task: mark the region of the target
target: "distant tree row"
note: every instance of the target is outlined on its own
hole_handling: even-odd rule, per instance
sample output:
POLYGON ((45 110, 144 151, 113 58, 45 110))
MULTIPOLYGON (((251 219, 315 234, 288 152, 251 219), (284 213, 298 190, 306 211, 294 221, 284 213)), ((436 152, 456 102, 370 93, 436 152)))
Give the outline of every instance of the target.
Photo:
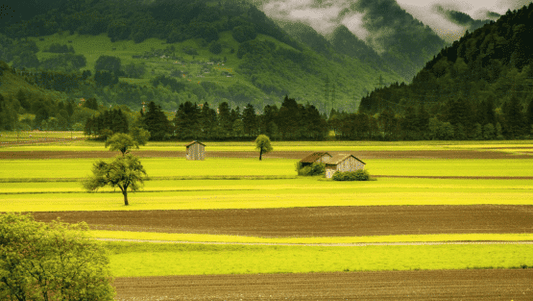
POLYGON ((461 99, 453 99, 442 105, 432 106, 428 109, 424 104, 417 106, 409 106, 402 114, 394 113, 389 107, 378 114, 370 115, 363 112, 358 114, 336 113, 332 114, 328 122, 331 128, 335 130, 338 139, 355 140, 474 140, 529 139, 533 138, 533 100, 526 106, 521 105, 517 97, 513 97, 503 104, 501 108, 497 108, 490 99, 475 106, 461 99))
POLYGON ((208 102, 200 106, 187 102, 180 105, 172 123, 174 131, 173 136, 180 140, 198 139, 203 140, 247 140, 255 138, 259 134, 265 134, 275 140, 324 140, 327 134, 327 125, 325 120, 314 106, 297 104, 295 100, 286 96, 280 108, 268 105, 264 109, 263 114, 257 114, 256 110, 250 103, 243 108, 242 113, 239 107, 233 109, 225 102, 221 103, 216 110, 210 108, 208 102))
POLYGON ((328 136, 330 130, 334 131, 336 140, 485 140, 508 139, 527 139, 533 137, 533 102, 524 110, 516 100, 505 105, 502 110, 496 109, 490 101, 477 108, 464 106, 465 102, 453 101, 449 103, 445 114, 434 114, 423 105, 411 108, 404 114, 396 114, 388 109, 379 114, 370 115, 365 113, 350 113, 331 111, 329 118, 320 114, 314 106, 298 104, 295 100, 286 96, 279 108, 275 105, 266 105, 261 113, 249 103, 242 111, 239 107, 231 108, 227 102, 220 103, 216 109, 210 107, 209 102, 200 105, 187 102, 180 104, 172 120, 155 102, 149 102, 139 115, 124 114, 119 110, 100 111, 100 115, 89 118, 85 126, 85 133, 103 140, 114 133, 129 133, 128 124, 133 124, 137 127, 146 129, 150 134, 152 140, 166 140, 175 139, 184 141, 191 140, 217 141, 234 140, 250 140, 263 133, 275 140, 323 140, 333 138, 328 136))

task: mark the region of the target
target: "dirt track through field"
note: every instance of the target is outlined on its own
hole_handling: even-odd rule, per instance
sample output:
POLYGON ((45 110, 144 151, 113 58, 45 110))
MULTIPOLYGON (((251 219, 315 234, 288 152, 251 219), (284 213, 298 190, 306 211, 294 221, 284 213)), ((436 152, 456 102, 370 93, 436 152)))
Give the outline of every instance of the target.
POLYGON ((533 299, 533 269, 526 270, 463 270, 417 271, 363 272, 291 274, 253 275, 181 276, 117 278, 114 283, 117 293, 116 300, 267 300, 426 300, 512 300, 516 301, 533 299))
POLYGON ((268 237, 309 237, 426 234, 477 233, 533 233, 533 206, 513 206, 475 205, 473 206, 390 206, 344 207, 295 208, 273 209, 207 210, 113 211, 91 212, 35 212, 34 217, 41 221, 49 221, 60 217, 62 221, 72 223, 86 221, 92 229, 176 233, 187 233, 268 237))
MULTIPOLYGON (((533 159, 533 155, 524 153, 520 154, 515 154, 507 152, 492 151, 462 150, 423 150, 421 151, 358 151, 352 152, 348 151, 330 152, 331 154, 342 153, 351 153, 363 161, 369 159, 396 159, 400 158, 405 159, 533 159)), ((117 152, 105 151, 0 151, 0 159, 60 159, 83 158, 110 158, 116 156, 117 152)), ((206 158, 257 158, 259 153, 250 151, 206 151, 206 158)), ((146 158, 185 157, 185 151, 163 151, 135 150, 131 153, 142 158, 146 158)), ((266 158, 300 159, 310 154, 312 151, 274 151, 265 155, 266 158)))

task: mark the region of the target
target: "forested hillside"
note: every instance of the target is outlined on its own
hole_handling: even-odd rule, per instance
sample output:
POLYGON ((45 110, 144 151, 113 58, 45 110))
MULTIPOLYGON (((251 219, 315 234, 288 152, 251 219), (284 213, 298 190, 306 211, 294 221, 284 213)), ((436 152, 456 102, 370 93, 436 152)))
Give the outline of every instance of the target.
POLYGON ((260 110, 267 105, 280 104, 284 95, 290 94, 300 101, 315 105, 322 112, 328 112, 333 108, 354 111, 365 94, 381 83, 405 80, 379 60, 366 60, 364 56, 356 56, 336 44, 326 53, 292 37, 254 6, 245 1, 177 0, 142 0, 88 1, 60 0, 48 1, 20 0, 7 5, 0 23, 0 59, 15 67, 28 82, 44 88, 56 90, 73 99, 94 98, 105 104, 126 105, 137 111, 143 102, 154 101, 167 111, 174 111, 184 102, 200 103, 207 102, 215 106, 223 102, 242 107, 249 102, 260 110))
MULTIPOLYGON (((430 28, 415 18, 401 7, 396 0, 382 0, 378 1, 368 0, 309 1, 254 0, 250 0, 285 29, 293 37, 307 43, 311 42, 313 46, 324 45, 324 42, 312 37, 309 30, 304 27, 311 27, 332 44, 334 50, 352 57, 363 58, 379 67, 384 66, 403 77, 403 81, 409 82, 430 58, 448 44, 430 28)), ((466 24, 469 20, 460 20, 466 24)))
POLYGON ((397 137, 401 132, 405 133, 410 132, 412 137, 423 137, 428 125, 421 126, 417 124, 416 112, 424 112, 432 118, 437 133, 434 137, 444 139, 469 139, 487 137, 513 138, 526 137, 531 134, 533 119, 533 50, 530 40, 533 35, 533 4, 513 12, 509 11, 496 22, 492 22, 463 37, 444 49, 419 72, 410 85, 394 84, 388 87, 375 90, 362 100, 359 112, 392 115, 391 123, 405 121, 399 133, 390 135, 397 137))

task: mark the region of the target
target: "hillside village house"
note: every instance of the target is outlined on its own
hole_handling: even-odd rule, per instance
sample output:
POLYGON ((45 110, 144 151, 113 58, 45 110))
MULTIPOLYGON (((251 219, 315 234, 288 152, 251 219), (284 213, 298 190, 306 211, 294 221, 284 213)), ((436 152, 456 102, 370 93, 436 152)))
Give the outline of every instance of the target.
POLYGON ((205 158, 205 144, 195 140, 186 145, 186 159, 189 160, 204 160, 205 158))
POLYGON ((365 168, 366 163, 365 163, 351 154, 338 154, 332 155, 326 152, 316 152, 311 154, 300 160, 302 167, 309 165, 316 162, 326 164, 326 169, 325 174, 326 178, 332 178, 334 173, 337 171, 343 172, 360 170, 365 168))

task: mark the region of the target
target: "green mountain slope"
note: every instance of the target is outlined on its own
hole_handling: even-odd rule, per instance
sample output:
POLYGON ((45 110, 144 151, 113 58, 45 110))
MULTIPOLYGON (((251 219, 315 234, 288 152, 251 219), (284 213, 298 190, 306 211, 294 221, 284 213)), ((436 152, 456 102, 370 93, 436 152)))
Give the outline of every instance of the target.
MULTIPOLYGON (((105 104, 126 104, 134 109, 139 109, 143 101, 156 100, 165 110, 176 110, 179 104, 186 102, 210 102, 213 106, 226 100, 230 105, 244 107, 248 102, 259 108, 269 104, 280 104, 283 95, 288 94, 300 101, 316 105, 324 113, 333 107, 352 111, 357 108, 359 99, 379 84, 379 78, 386 82, 402 81, 402 77, 382 66, 375 66, 373 62, 329 48, 325 53, 311 47, 304 42, 295 40, 254 6, 241 1, 117 0, 113 1, 78 1, 56 0, 47 4, 50 9, 37 12, 18 22, 7 24, 0 28, 6 39, 12 39, 11 47, 0 47, 0 58, 21 69, 70 72, 80 78, 76 85, 63 89, 71 98, 85 98, 94 97, 105 104), (108 75, 96 73, 98 58, 103 55, 120 58, 121 68, 106 80, 101 79, 108 75), (69 46, 76 55, 82 55, 86 61, 83 67, 75 68, 65 54, 44 52, 55 44, 69 46), (28 50, 20 45, 25 40, 34 41, 39 51, 28 50), (89 76, 80 76, 83 70, 92 71, 89 76)), ((45 86, 37 74, 31 81, 45 86)))
POLYGON ((353 57, 364 57, 367 61, 378 65, 375 67, 389 69, 402 76, 405 82, 411 81, 414 76, 424 65, 447 44, 434 31, 401 8, 395 0, 350 0, 328 1, 290 1, 268 0, 251 0, 269 16, 273 18, 286 29, 293 37, 302 41, 309 39, 309 30, 295 30, 295 25, 290 26, 294 29, 289 29, 283 24, 304 24, 311 27, 325 37, 334 45, 334 49, 353 57))
MULTIPOLYGON (((373 91, 369 96, 363 98, 359 111, 372 114, 385 112, 389 115, 408 116, 413 114, 417 107, 428 111, 434 118, 434 129, 445 128, 445 134, 435 134, 434 137, 454 137, 458 139, 481 139, 487 125, 488 137, 495 137, 513 139, 529 136, 533 131, 533 48, 529 40, 533 34, 533 3, 522 9, 505 14, 498 21, 487 24, 472 33, 468 33, 449 47, 444 49, 420 71, 409 85, 394 85, 373 91), (447 129, 443 124, 448 123, 447 129)), ((410 116, 411 121, 417 118, 410 116)))

